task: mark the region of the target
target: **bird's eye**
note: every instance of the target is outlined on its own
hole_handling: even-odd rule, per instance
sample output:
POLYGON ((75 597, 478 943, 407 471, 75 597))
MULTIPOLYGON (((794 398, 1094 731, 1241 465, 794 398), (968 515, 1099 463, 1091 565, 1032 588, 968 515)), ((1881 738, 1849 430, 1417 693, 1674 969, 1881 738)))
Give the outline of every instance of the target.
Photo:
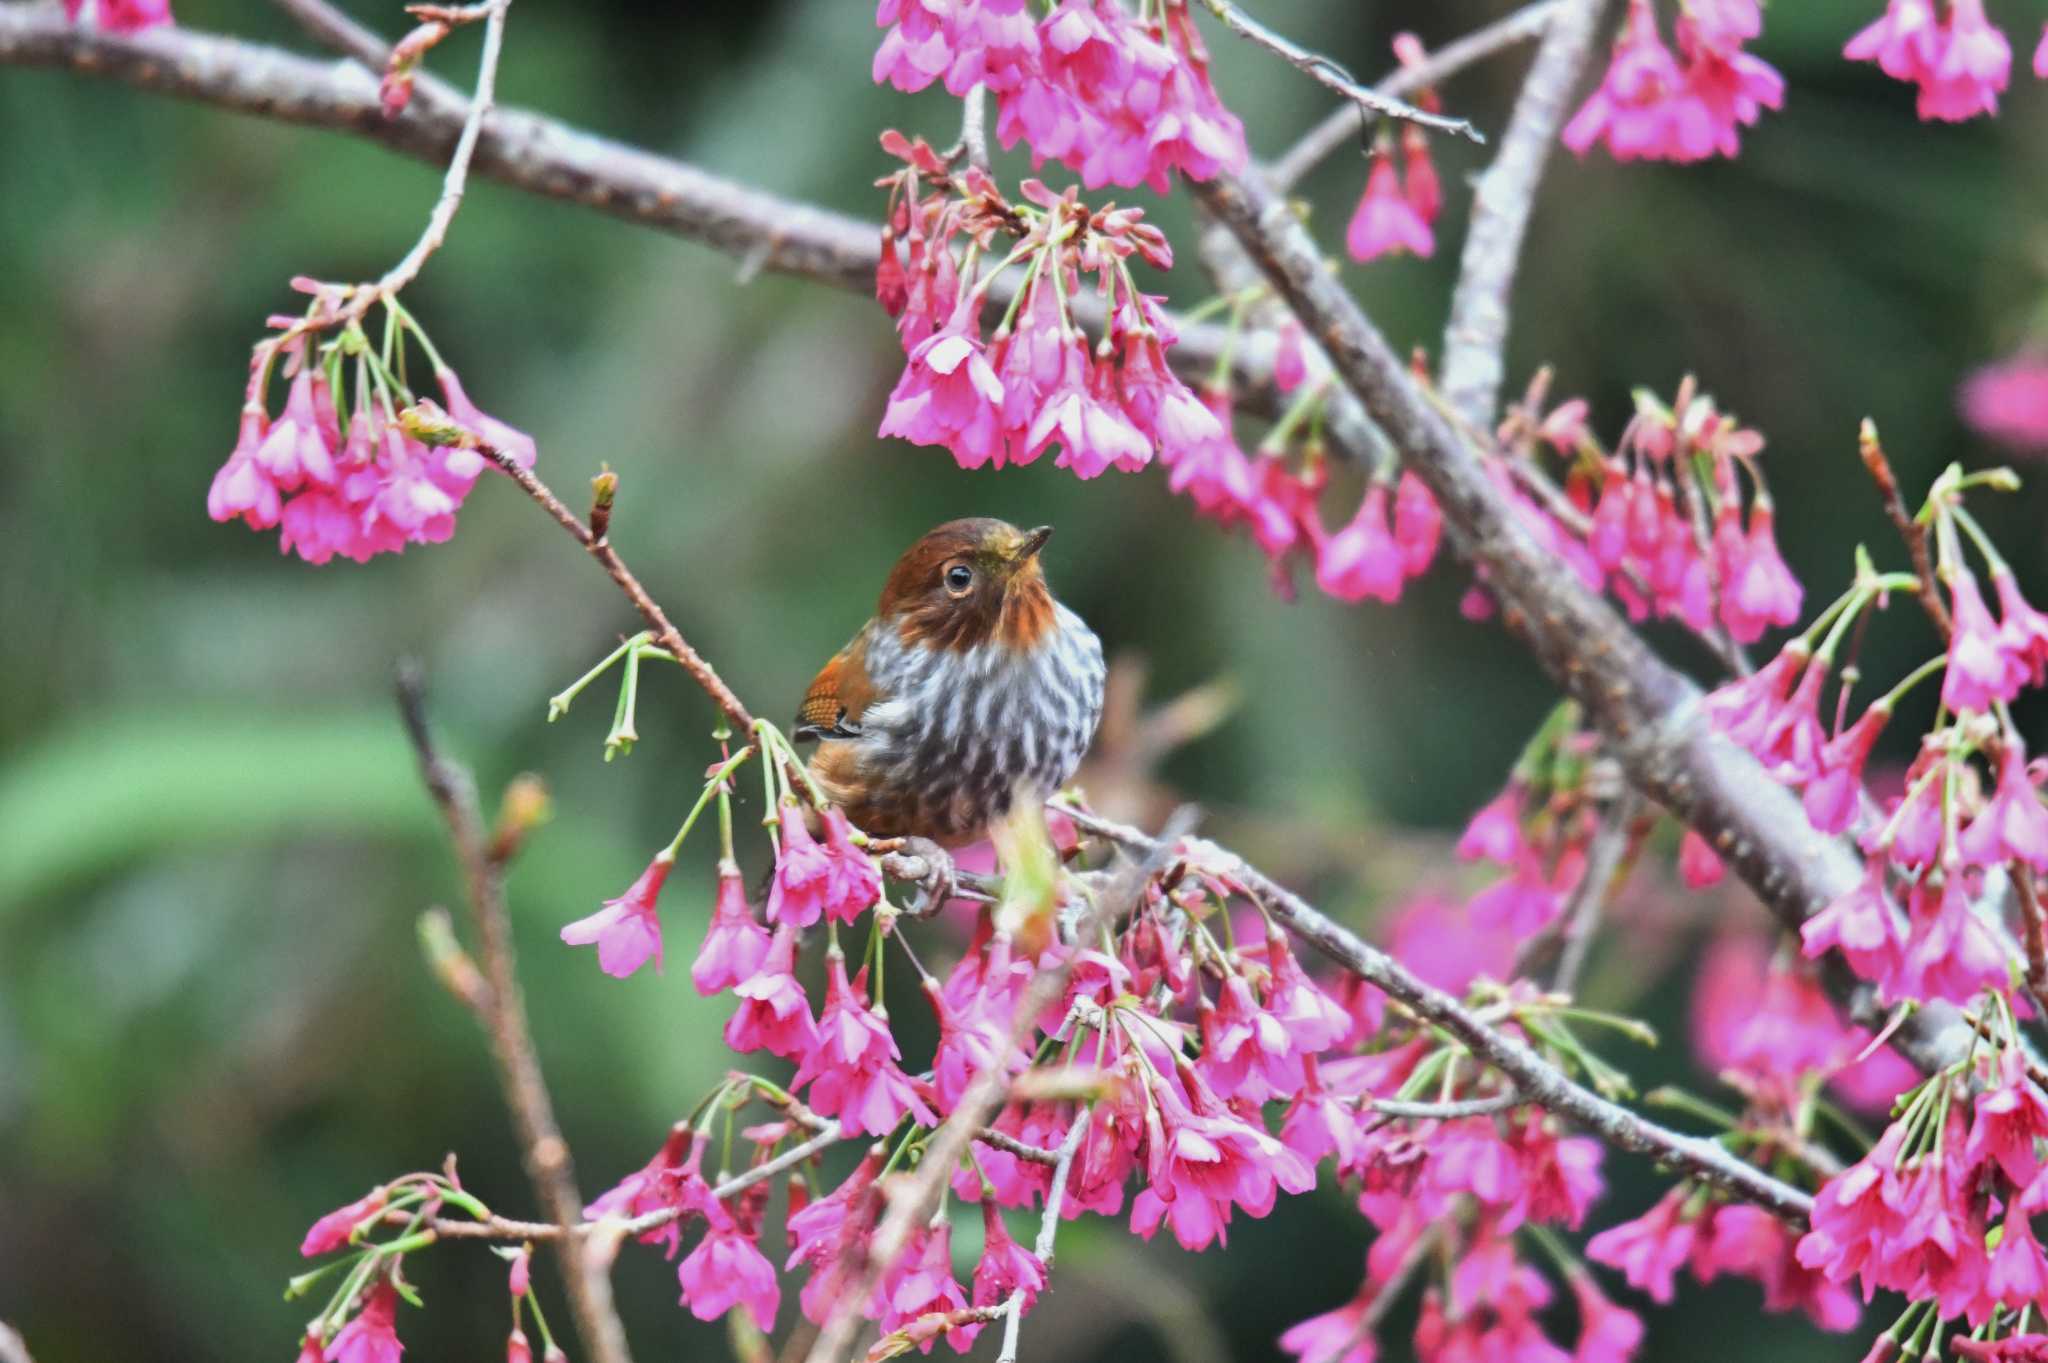
POLYGON ((964 596, 972 586, 974 574, 971 568, 963 564, 956 564, 945 570, 944 583, 949 593, 955 597, 964 596))

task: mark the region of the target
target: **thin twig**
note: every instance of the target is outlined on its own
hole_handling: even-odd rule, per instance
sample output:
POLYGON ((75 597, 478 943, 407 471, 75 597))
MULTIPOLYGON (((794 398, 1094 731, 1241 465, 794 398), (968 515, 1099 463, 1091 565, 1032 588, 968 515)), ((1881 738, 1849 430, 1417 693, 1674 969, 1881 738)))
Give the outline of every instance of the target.
MULTIPOLYGON (((1537 0, 1496 21, 1458 39, 1427 55, 1420 64, 1400 67, 1372 87, 1376 94, 1389 99, 1400 99, 1412 93, 1439 84, 1468 67, 1539 35, 1563 0, 1537 0)), ((1337 107, 1268 167, 1268 180, 1278 190, 1289 190, 1316 165, 1342 147, 1355 144, 1359 136, 1359 114, 1355 106, 1348 104, 1337 107)))
POLYGON ((1906 506, 1894 472, 1879 440, 1874 423, 1866 419, 1859 430, 1859 454, 1877 489, 1886 514, 1908 550, 1918 583, 1917 594, 1924 609, 1945 641, 1953 634, 1953 621, 1942 596, 1929 548, 1927 527, 1916 520, 1906 506))
MULTIPOLYGON (((1073 1163, 1092 1116, 1091 1110, 1084 1104, 1059 1145, 1033 1251, 1048 1276, 1052 1268, 1057 1230, 1063 1215, 1064 1202, 1073 1163)), ((1018 1287, 1003 1304, 1003 1330, 997 1363, 1017 1363, 1019 1339, 1025 1292, 1018 1287)))
POLYGON ((1566 0, 1547 26, 1494 161, 1479 179, 1445 335, 1441 389, 1448 403, 1476 428, 1490 427, 1505 369, 1504 349, 1509 323, 1509 301, 1531 208, 1606 0, 1566 0))
POLYGON ((1082 811, 1065 810, 1078 826, 1138 850, 1183 857, 1214 870, 1255 898, 1279 923, 1419 1016, 1456 1036, 1479 1059, 1507 1076, 1521 1097, 1589 1130, 1618 1147, 1644 1153, 1774 1213, 1791 1224, 1803 1225, 1812 1210, 1809 1195, 1734 1157, 1721 1145, 1667 1129, 1586 1089, 1520 1039, 1487 1024, 1457 999, 1429 984, 1233 854, 1212 843, 1189 839, 1161 841, 1129 826, 1082 811))
POLYGON ((1560 917, 1560 953, 1551 988, 1553 993, 1574 994, 1600 919, 1608 901, 1626 878, 1632 848, 1637 844, 1637 824, 1643 809, 1642 797, 1632 788, 1625 785, 1602 815, 1587 847, 1582 875, 1560 917))
POLYGON ((987 90, 985 84, 977 83, 964 95, 961 128, 958 144, 948 153, 948 160, 964 155, 970 165, 985 171, 990 168, 990 155, 986 130, 987 90))
POLYGON ((656 642, 672 655, 740 733, 751 735, 754 717, 707 661, 698 655, 605 538, 597 536, 539 478, 506 453, 481 440, 471 442, 476 450, 497 465, 601 564, 651 628, 656 642))
POLYGON ((1468 120, 1428 113, 1400 99, 1359 84, 1332 59, 1310 51, 1266 27, 1231 0, 1203 0, 1207 8, 1231 31, 1271 52, 1370 114, 1400 119, 1439 131, 1462 136, 1482 145, 1486 139, 1468 120))
MULTIPOLYGON (((552 1222, 564 1231, 581 1223, 583 1206, 568 1145, 561 1134, 534 1045, 516 970, 515 952, 503 886, 504 864, 493 856, 470 774, 438 750, 426 718, 421 680, 415 667, 402 667, 396 690, 400 711, 427 789, 448 827, 464 879, 489 991, 486 1027, 502 1087, 520 1139, 522 1159, 540 1203, 552 1222)), ((630 1363, 631 1355, 613 1305, 609 1277, 578 1246, 562 1243, 562 1264, 571 1308, 589 1355, 600 1363, 630 1363)))
POLYGON ((1372 1111, 1394 1119, 1407 1120, 1452 1120, 1497 1114, 1530 1101, 1518 1091, 1511 1090, 1504 1093, 1475 1098, 1432 1102, 1415 1102, 1373 1097, 1365 1100, 1372 1111))
POLYGON ((1028 1162, 1056 1166, 1058 1159, 1057 1151, 1029 1144, 993 1128, 985 1128, 976 1135, 977 1141, 1003 1151, 1028 1162))

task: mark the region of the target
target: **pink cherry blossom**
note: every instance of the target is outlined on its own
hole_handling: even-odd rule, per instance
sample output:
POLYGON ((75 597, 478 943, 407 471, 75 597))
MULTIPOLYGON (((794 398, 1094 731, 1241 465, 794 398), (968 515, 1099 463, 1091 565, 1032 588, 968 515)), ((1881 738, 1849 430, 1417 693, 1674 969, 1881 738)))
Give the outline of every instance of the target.
POLYGON ((1932 77, 1945 40, 1936 18, 1934 0, 1889 0, 1885 14, 1850 39, 1842 54, 1851 61, 1874 61, 1885 74, 1899 80, 1919 82, 1932 77))
POLYGON ((773 879, 765 911, 768 922, 800 929, 816 925, 835 896, 835 861, 824 845, 818 843, 809 830, 802 812, 796 805, 784 803, 778 823, 781 835, 773 879))
POLYGON ((1375 1295, 1369 1280, 1353 1300, 1331 1311, 1309 1318, 1291 1327, 1279 1337, 1278 1344, 1282 1352, 1292 1355, 1301 1363, 1377 1363, 1377 1343, 1373 1331, 1365 1326, 1365 1317, 1375 1295))
POLYGON ((671 851, 663 849, 622 896, 605 901, 601 911, 562 927, 560 940, 572 945, 597 944, 600 968, 616 978, 627 978, 652 958, 658 973, 662 968, 662 934, 657 909, 659 894, 675 862, 671 851))
POLYGON ((907 366, 892 392, 878 434, 901 437, 916 445, 948 447, 962 468, 979 468, 1003 448, 1000 421, 1004 387, 988 360, 977 317, 979 297, 962 299, 950 322, 910 348, 907 366))
POLYGON ((676 1218, 640 1234, 640 1243, 663 1246, 670 1259, 679 1251, 684 1217, 710 1215, 716 1204, 700 1171, 705 1146, 685 1121, 674 1125, 660 1149, 647 1164, 595 1199, 584 1210, 585 1219, 595 1220, 607 1217, 630 1219, 658 1211, 674 1212, 676 1218))
POLYGON ((1633 1358, 1643 1338, 1644 1330, 1640 1317, 1614 1303, 1601 1292, 1590 1274, 1582 1271, 1569 1275, 1579 1314, 1579 1336, 1571 1363, 1626 1363, 1633 1358))
POLYGON ((985 1201, 982 1206, 984 1237, 982 1254, 973 1274, 972 1303, 977 1306, 988 1306, 1004 1301, 1014 1292, 1023 1292, 1023 1309, 1028 1312, 1046 1283, 1045 1267, 1037 1255, 1019 1245, 1011 1236, 995 1204, 985 1201))
POLYGON ((839 1117, 846 1134, 888 1134, 906 1114, 926 1126, 937 1120, 912 1082, 895 1063, 901 1055, 885 1017, 867 1006, 864 970, 860 981, 848 981, 843 956, 828 955, 827 998, 818 1020, 815 1041, 802 1056, 791 1089, 810 1084, 809 1103, 818 1114, 839 1117))
POLYGON ((2048 871, 2048 810, 2028 773, 2025 753, 2016 739, 2007 741, 2000 757, 1998 785, 1987 803, 1956 838, 1956 850, 1964 860, 1984 867, 2016 859, 2039 871, 2048 871))
POLYGON ((1369 598, 1391 603, 1399 598, 1406 574, 1403 554, 1390 531, 1387 516, 1387 487, 1376 482, 1367 492, 1353 520, 1317 546, 1316 582, 1324 592, 1350 604, 1369 598))
MULTIPOLYGON (((887 1334, 925 1315, 963 1310, 967 1305, 966 1293, 952 1273, 951 1223, 943 1220, 923 1230, 884 1278, 878 1292, 883 1305, 879 1326, 887 1334)), ((945 1337, 956 1353, 966 1353, 979 1333, 980 1325, 964 1325, 947 1330, 945 1337)), ((936 1340, 928 1336, 919 1347, 928 1354, 936 1340)))
POLYGON ((1649 1294, 1653 1300, 1663 1305, 1673 1298, 1675 1275, 1692 1254, 1699 1228, 1697 1218, 1687 1212, 1688 1189, 1682 1185, 1667 1194, 1643 1216, 1599 1232, 1587 1243, 1586 1254, 1590 1260, 1621 1270, 1628 1284, 1649 1294))
POLYGON ((380 1280, 370 1290, 359 1313, 341 1329, 327 1347, 326 1363, 398 1363, 404 1349, 396 1334, 395 1321, 398 1294, 389 1281, 380 1280))
POLYGON ((1998 96, 2008 84, 2012 51, 2003 33, 1987 20, 1981 0, 1948 0, 1948 12, 1941 33, 1939 53, 1931 71, 1921 75, 1917 112, 1922 119, 1961 121, 1998 111, 1998 96))
POLYGON ((734 986, 733 992, 741 1005, 724 1028, 724 1040, 733 1050, 743 1053, 764 1049, 786 1059, 809 1053, 817 1044, 816 1026, 805 991, 793 975, 795 950, 794 928, 785 922, 776 929, 756 974, 734 986))
POLYGON ((1953 710, 1986 711, 1994 701, 2011 701, 2030 678, 2028 664, 2014 657, 1984 601, 1975 578, 1967 569, 1957 568, 1948 575, 1953 628, 1942 690, 1942 701, 1953 710))
POLYGON ((1365 263, 1387 254, 1408 252, 1425 259, 1433 254, 1435 242, 1432 229, 1400 186, 1391 151, 1382 145, 1373 152, 1365 189, 1346 230, 1347 251, 1353 259, 1365 263))
POLYGON ((692 984, 701 995, 710 996, 756 976, 770 948, 770 933, 753 918, 738 866, 728 858, 720 860, 718 884, 709 931, 691 968, 692 984))
POLYGON ((314 1257, 342 1247, 349 1242, 350 1235, 356 1225, 382 1209, 386 1200, 386 1189, 379 1187, 357 1200, 334 1210, 319 1218, 309 1229, 302 1241, 300 1251, 303 1257, 314 1257))
POLYGON ((1857 886, 1832 901, 1800 927, 1804 956, 1816 958, 1831 950, 1840 950, 1854 971, 1864 979, 1879 981, 1893 978, 1900 966, 1905 941, 1885 889, 1885 865, 1882 858, 1868 858, 1864 876, 1857 886))
POLYGON ((745 1234, 730 1216, 714 1204, 707 1233, 677 1268, 683 1303, 698 1320, 717 1320, 736 1305, 744 1306, 756 1327, 765 1333, 773 1328, 780 1301, 780 1289, 773 1266, 760 1251, 756 1237, 745 1234))

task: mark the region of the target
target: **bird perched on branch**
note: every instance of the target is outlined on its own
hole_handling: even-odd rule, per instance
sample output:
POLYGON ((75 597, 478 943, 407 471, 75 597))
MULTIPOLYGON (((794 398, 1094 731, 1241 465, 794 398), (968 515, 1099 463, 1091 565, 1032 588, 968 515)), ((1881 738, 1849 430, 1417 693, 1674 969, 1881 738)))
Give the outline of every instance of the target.
POLYGON ((1071 777, 1095 733, 1102 709, 1105 670, 1100 642, 1079 617, 1051 596, 1039 559, 1052 527, 1023 531, 998 519, 974 518, 948 522, 928 532, 899 558, 881 592, 876 614, 816 676, 800 708, 794 736, 821 741, 808 766, 812 777, 857 826, 876 837, 914 837, 956 847, 978 839, 1017 802, 1041 802, 1071 777))

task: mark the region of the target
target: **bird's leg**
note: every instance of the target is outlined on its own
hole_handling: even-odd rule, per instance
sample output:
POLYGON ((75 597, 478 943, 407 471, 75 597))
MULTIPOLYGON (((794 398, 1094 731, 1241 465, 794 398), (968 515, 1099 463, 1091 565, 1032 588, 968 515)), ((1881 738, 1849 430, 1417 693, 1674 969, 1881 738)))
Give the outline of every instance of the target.
POLYGON ((916 900, 901 907, 904 913, 914 917, 927 916, 937 911, 959 891, 959 879, 950 854, 930 839, 914 836, 886 840, 882 845, 881 868, 885 876, 912 885, 917 893, 916 900))

